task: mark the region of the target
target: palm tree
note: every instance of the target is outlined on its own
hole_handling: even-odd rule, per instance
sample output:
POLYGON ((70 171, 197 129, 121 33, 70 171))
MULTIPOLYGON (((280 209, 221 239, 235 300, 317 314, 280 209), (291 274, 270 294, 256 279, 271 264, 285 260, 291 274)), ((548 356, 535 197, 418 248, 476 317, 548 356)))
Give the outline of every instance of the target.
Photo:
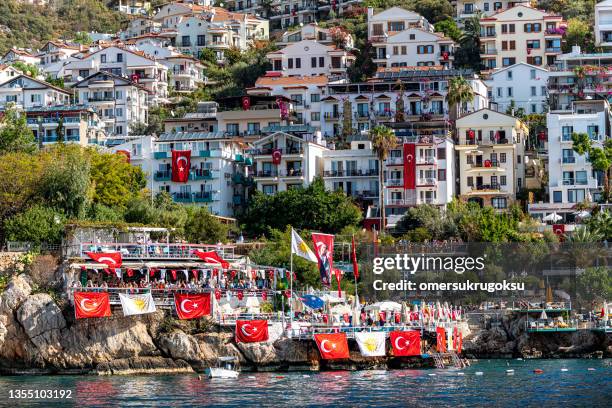
POLYGON ((388 156, 389 152, 398 145, 398 141, 393 131, 389 128, 383 125, 379 125, 370 130, 369 135, 372 142, 373 149, 377 156, 379 163, 379 206, 381 213, 381 232, 382 230, 384 233, 385 223, 384 192, 384 176, 383 165, 388 156))
POLYGON ((451 120, 456 120, 463 112, 463 104, 467 102, 472 102, 474 99, 474 92, 468 81, 460 76, 449 79, 449 82, 446 100, 449 106, 449 113, 451 116, 451 120))

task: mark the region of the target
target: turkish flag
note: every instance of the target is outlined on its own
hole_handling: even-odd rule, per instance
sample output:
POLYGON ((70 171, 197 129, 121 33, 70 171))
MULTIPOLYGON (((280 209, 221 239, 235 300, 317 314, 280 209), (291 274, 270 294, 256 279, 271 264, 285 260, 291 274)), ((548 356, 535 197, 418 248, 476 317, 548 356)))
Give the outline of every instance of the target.
POLYGON ((415 156, 416 152, 415 143, 404 143, 403 146, 403 165, 404 189, 409 189, 414 190, 416 187, 416 158, 415 156))
POLYGON ((269 337, 268 332, 268 320, 236 320, 236 331, 235 336, 236 342, 250 343, 267 341, 269 337))
POLYGON ((118 150, 116 153, 120 155, 123 155, 126 159, 127 163, 130 163, 131 157, 131 152, 128 150, 118 150))
POLYGON ((345 333, 334 333, 332 334, 315 334, 314 338, 323 359, 342 359, 349 358, 349 352, 347 340, 345 333))
POLYGON ((272 154, 272 163, 275 165, 279 165, 281 162, 282 157, 282 153, 280 149, 273 149, 272 154))
POLYGON ((333 263, 333 253, 334 235, 317 233, 313 233, 312 236, 315 252, 318 262, 319 269, 322 282, 325 286, 330 286, 331 282, 331 275, 333 263))
POLYGON ((210 302, 211 304, 210 293, 200 294, 183 294, 175 293, 174 297, 177 314, 180 320, 199 318, 203 316, 210 315, 211 309, 210 302))
POLYGON ((195 250, 193 253, 198 257, 203 260, 207 263, 216 264, 220 265, 223 269, 229 268, 230 264, 226 261, 221 258, 215 251, 203 251, 195 250))
POLYGON ((250 109, 251 102, 249 97, 247 96, 243 96, 241 100, 242 107, 245 111, 250 109))
POLYGON ((99 293, 97 292, 74 292, 74 296, 75 314, 77 319, 97 317, 106 317, 111 316, 110 303, 110 298, 108 293, 104 292, 99 293))
POLYGON ((189 150, 180 151, 176 150, 172 150, 172 171, 171 180, 174 182, 179 182, 183 183, 187 182, 189 178, 190 162, 191 151, 189 150))
POLYGON ((116 268, 121 267, 122 263, 122 257, 120 252, 106 252, 102 253, 90 252, 85 252, 90 258, 99 263, 105 264, 109 267, 116 268))
POLYGON ((356 249, 355 245, 354 236, 352 238, 352 247, 351 258, 353 266, 353 270, 354 276, 356 280, 359 279, 359 271, 357 259, 356 254, 356 249))
POLYGON ((443 353, 447 351, 446 337, 446 332, 444 328, 442 327, 438 327, 436 328, 437 338, 437 351, 441 353, 443 353))
POLYGON ((397 357, 402 356, 414 356, 421 355, 421 337, 419 331, 394 331, 390 333, 390 339, 393 351, 393 355, 397 357))

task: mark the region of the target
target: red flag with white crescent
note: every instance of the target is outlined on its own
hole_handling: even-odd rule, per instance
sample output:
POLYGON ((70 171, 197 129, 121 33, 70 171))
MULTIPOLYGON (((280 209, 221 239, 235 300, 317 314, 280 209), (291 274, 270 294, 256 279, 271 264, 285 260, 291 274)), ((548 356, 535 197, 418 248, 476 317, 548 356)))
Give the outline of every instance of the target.
POLYGON ((275 165, 279 165, 281 164, 282 154, 281 150, 279 149, 273 149, 272 152, 272 163, 275 165))
POLYGON ((220 265, 224 269, 229 268, 230 264, 219 256, 215 251, 203 251, 195 250, 193 253, 198 257, 203 260, 207 263, 220 265))
POLYGON ((437 343, 436 347, 438 352, 443 353, 447 351, 446 332, 444 328, 442 327, 437 327, 436 329, 437 339, 437 343))
POLYGON ((74 296, 75 314, 77 319, 99 317, 106 317, 111 316, 110 303, 110 298, 108 292, 74 292, 74 296))
POLYGON ((389 333, 394 356, 416 356, 421 354, 421 337, 419 331, 394 331, 389 333))
POLYGON ((179 182, 183 183, 187 182, 189 178, 190 162, 191 150, 184 150, 179 151, 174 149, 172 152, 172 171, 171 180, 174 182, 179 182))
POLYGON ((211 311, 211 298, 210 293, 198 294, 183 294, 175 293, 174 297, 177 314, 180 320, 199 318, 205 316, 210 315, 211 311))
POLYGON ((235 336, 236 342, 250 343, 267 341, 269 337, 268 330, 268 320, 236 320, 236 331, 235 336))
POLYGON ((415 144, 413 143, 404 143, 403 146, 403 165, 404 189, 409 189, 414 190, 416 187, 416 159, 415 155, 416 151, 415 144))
POLYGON ((359 271, 357 259, 356 254, 356 250, 354 236, 352 238, 352 247, 351 258, 353 266, 353 271, 355 279, 359 279, 359 271))
POLYGON ((91 252, 87 252, 85 254, 95 261, 106 265, 112 268, 117 268, 121 267, 122 263, 122 257, 120 252, 105 252, 101 253, 91 252))
POLYGON ((334 333, 332 334, 315 334, 314 338, 323 359, 342 359, 349 358, 349 350, 346 335, 345 333, 334 333))

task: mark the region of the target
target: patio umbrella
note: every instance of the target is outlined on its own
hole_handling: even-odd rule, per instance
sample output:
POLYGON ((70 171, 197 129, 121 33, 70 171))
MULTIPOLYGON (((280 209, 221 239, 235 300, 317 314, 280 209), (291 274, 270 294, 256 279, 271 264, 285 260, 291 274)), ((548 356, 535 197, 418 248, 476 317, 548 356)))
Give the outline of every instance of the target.
POLYGON ((605 300, 603 304, 603 309, 604 313, 602 318, 603 318, 604 323, 607 323, 608 321, 608 308, 607 303, 605 300))
POLYGON ((312 309, 319 309, 324 307, 324 301, 320 298, 316 296, 308 294, 306 294, 302 296, 301 295, 300 299, 304 305, 312 309))
POLYGON ((580 218, 587 218, 591 216, 591 214, 587 211, 583 210, 581 211, 576 212, 572 213, 577 217, 580 218))
POLYGON ((562 217, 555 212, 552 213, 542 218, 544 219, 541 220, 546 221, 550 221, 554 222, 558 221, 562 219, 562 217))
POLYGON ((545 310, 543 310, 540 316, 540 319, 543 320, 547 320, 548 318, 546 313, 545 310))

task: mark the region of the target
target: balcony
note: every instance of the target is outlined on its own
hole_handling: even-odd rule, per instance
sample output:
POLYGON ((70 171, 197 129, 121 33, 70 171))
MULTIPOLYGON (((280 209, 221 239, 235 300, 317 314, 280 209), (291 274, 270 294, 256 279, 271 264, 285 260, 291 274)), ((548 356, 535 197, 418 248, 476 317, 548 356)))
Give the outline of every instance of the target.
POLYGON ((563 157, 562 159, 562 163, 565 164, 575 164, 576 162, 576 157, 570 156, 572 157, 563 157))
POLYGON ((357 112, 355 113, 355 117, 359 120, 364 120, 369 119, 370 115, 370 113, 369 112, 365 112, 361 111, 363 112, 357 112))
POLYGON ((292 147, 290 148, 284 148, 276 149, 272 148, 258 149, 250 150, 251 154, 258 156, 271 156, 274 151, 278 151, 283 155, 295 155, 300 154, 302 153, 300 148, 296 147, 292 147))
POLYGON ((386 180, 386 186, 389 187, 400 187, 404 185, 404 180, 402 179, 393 179, 391 178, 386 180))
POLYGON ((545 50, 546 53, 561 53, 561 47, 546 47, 545 50))
POLYGON ((180 193, 173 193, 173 198, 175 202, 184 203, 190 203, 194 201, 194 198, 191 192, 182 192, 180 193))
POLYGON ((379 192, 376 190, 365 190, 361 191, 355 191, 353 195, 361 198, 378 198, 379 196, 379 192))
POLYGON ((216 200, 218 198, 211 192, 197 192, 193 194, 193 201, 196 202, 211 202, 216 200))
POLYGON ((330 170, 324 171, 324 177, 363 177, 378 176, 379 174, 378 169, 354 169, 350 170, 330 170))
POLYGON ((324 119, 329 120, 335 120, 339 119, 340 116, 338 112, 324 112, 324 119))
POLYGON ((87 98, 88 103, 89 102, 115 102, 115 100, 116 100, 114 96, 91 96, 87 98))
POLYGON ((492 183, 488 184, 481 184, 474 186, 469 186, 469 189, 470 187, 472 193, 485 192, 499 192, 501 189, 501 185, 498 183, 492 183))
POLYGON ((244 162, 244 158, 242 154, 235 154, 234 157, 234 161, 239 162, 244 162))
POLYGON ((486 161, 485 163, 474 163, 470 164, 467 170, 469 172, 471 171, 484 172, 488 171, 492 172, 505 171, 504 167, 500 167, 498 162, 496 161, 490 162, 486 161))
POLYGON ((165 170, 167 171, 156 171, 154 174, 154 180, 157 181, 169 181, 171 178, 171 171, 169 170, 165 170))
POLYGON ((169 157, 169 156, 168 152, 154 152, 154 159, 164 159, 169 157))
POLYGON ((417 180, 417 186, 436 186, 437 184, 437 179, 435 178, 420 178, 418 179, 417 180))
POLYGON ((425 157, 421 158, 417 158, 416 164, 419 165, 435 165, 436 163, 436 158, 434 157, 425 157))
POLYGON ((386 162, 387 166, 390 166, 403 165, 403 158, 401 157, 394 157, 390 158, 387 158, 386 162))
POLYGON ((215 174, 212 170, 206 169, 198 169, 194 170, 190 171, 189 179, 192 180, 209 180, 215 178, 215 174))
POLYGON ((387 119, 391 120, 394 117, 395 113, 389 110, 386 110, 382 111, 376 111, 375 114, 376 118, 381 119, 387 119))
POLYGON ((498 54, 498 50, 494 48, 487 48, 485 49, 481 49, 480 51, 481 55, 486 56, 496 55, 498 54))
POLYGON ((255 173, 254 177, 259 178, 275 178, 279 176, 279 171, 277 170, 262 170, 255 172, 255 173))
POLYGON ((588 180, 586 179, 574 179, 571 178, 567 179, 563 179, 562 181, 562 185, 564 186, 583 185, 588 185, 588 180))

